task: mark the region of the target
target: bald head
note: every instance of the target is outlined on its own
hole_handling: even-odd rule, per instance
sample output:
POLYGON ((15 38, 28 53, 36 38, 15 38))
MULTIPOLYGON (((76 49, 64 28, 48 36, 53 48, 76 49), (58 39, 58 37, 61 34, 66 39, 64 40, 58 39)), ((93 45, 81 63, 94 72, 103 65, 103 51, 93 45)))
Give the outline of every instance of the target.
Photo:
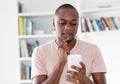
POLYGON ((56 15, 60 14, 59 13, 59 10, 62 9, 71 9, 75 10, 76 13, 79 19, 79 15, 77 9, 73 6, 69 4, 64 4, 60 6, 56 9, 55 14, 56 15))

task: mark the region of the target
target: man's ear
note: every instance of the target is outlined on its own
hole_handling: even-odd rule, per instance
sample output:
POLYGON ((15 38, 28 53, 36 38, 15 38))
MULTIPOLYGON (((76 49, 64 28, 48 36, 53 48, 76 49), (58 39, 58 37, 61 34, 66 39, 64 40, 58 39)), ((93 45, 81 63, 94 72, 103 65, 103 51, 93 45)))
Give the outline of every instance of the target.
POLYGON ((55 19, 53 19, 53 25, 55 28, 55 19))
POLYGON ((53 19, 53 20, 54 32, 56 30, 55 25, 55 19, 53 19))

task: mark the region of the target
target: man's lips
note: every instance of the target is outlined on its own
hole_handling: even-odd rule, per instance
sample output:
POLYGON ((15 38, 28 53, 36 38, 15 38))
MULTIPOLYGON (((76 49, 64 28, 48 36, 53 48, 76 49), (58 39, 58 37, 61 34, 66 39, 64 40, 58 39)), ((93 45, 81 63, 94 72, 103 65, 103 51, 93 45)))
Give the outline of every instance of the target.
POLYGON ((71 34, 63 34, 63 37, 68 38, 66 37, 71 37, 71 34))

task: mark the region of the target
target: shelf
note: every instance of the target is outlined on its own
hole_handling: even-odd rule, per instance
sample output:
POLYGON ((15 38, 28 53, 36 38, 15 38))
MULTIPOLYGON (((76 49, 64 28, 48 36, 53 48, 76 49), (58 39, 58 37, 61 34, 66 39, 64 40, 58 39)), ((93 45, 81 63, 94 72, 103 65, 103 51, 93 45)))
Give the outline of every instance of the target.
POLYGON ((49 13, 51 12, 47 13, 18 13, 19 18, 20 17, 22 17, 27 16, 25 17, 36 16, 34 17, 39 16, 53 16, 55 14, 53 13, 49 13))
POLYGON ((21 56, 20 61, 31 61, 31 57, 22 57, 21 56))
POLYGON ((120 35, 120 30, 112 30, 108 31, 101 31, 89 32, 80 33, 80 37, 81 35, 86 37, 95 36, 105 36, 116 35, 120 35))
POLYGON ((54 34, 45 34, 41 35, 27 35, 17 36, 20 38, 47 38, 56 37, 56 35, 54 34))
POLYGON ((31 84, 33 83, 32 80, 20 80, 20 83, 22 84, 26 84, 30 83, 31 84))
POLYGON ((108 8, 100 8, 88 9, 80 10, 80 13, 88 13, 97 12, 106 11, 119 10, 120 10, 120 7, 110 7, 108 8))

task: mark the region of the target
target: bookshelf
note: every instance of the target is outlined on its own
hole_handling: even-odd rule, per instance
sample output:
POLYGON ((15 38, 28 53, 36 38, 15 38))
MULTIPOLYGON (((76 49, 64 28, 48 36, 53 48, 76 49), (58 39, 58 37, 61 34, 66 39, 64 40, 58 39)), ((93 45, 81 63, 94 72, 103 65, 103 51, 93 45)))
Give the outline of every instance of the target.
MULTIPOLYGON (((34 11, 32 8, 31 10, 28 8, 26 7, 30 7, 27 4, 29 1, 29 0, 24 1, 20 0, 18 1, 21 2, 23 7, 25 8, 21 9, 21 13, 19 10, 18 15, 18 31, 19 47, 19 81, 20 79, 19 84, 32 84, 31 75, 31 59, 32 53, 35 47, 39 46, 40 45, 50 41, 56 38, 56 34, 52 25, 52 22, 54 13, 50 12, 42 12, 39 10, 34 11)), ((32 3, 33 0, 30 1, 31 3, 29 4, 33 4, 32 3)), ((34 4, 37 3, 36 1, 34 4)), ((40 1, 39 2, 40 4, 40 1)))
MULTIPOLYGON (((45 30, 41 30, 46 32, 42 33, 44 32, 40 33, 36 33, 38 34, 33 33, 33 31, 36 25, 36 27, 40 26, 36 24, 33 26, 32 27, 32 33, 27 35, 25 34, 21 34, 23 35, 18 34, 19 42, 19 49, 20 53, 19 53, 20 73, 20 84, 32 84, 32 80, 30 79, 31 77, 31 58, 33 50, 33 49, 39 45, 43 44, 55 38, 57 36, 54 34, 52 34, 52 31, 54 31, 52 27, 50 27, 52 22, 51 22, 53 20, 51 19, 49 19, 53 16, 52 14, 41 14, 37 13, 37 14, 26 13, 24 14, 20 14, 19 13, 18 18, 20 17, 24 18, 25 16, 28 20, 29 19, 33 21, 33 24, 39 22, 47 22, 45 23, 40 23, 43 24, 39 27, 41 27, 40 29, 44 28, 43 29, 45 30), (46 19, 47 18, 45 18, 46 17, 48 18, 48 22, 46 19), (44 25, 48 25, 49 26, 44 26, 44 25), (36 20, 37 17, 37 22, 36 20), (50 17, 50 18, 49 18, 47 17, 50 17), (50 22, 49 20, 51 20, 50 22), (30 75, 27 75, 28 74, 30 75)), ((36 29, 39 31, 38 29, 40 28, 36 29)), ((19 33, 19 28, 18 31, 19 33)))
MULTIPOLYGON (((81 23, 80 25, 80 31, 78 35, 79 39, 80 39, 93 43, 97 44, 101 51, 106 64, 107 72, 106 76, 107 82, 109 84, 113 84, 115 81, 117 79, 112 76, 117 76, 118 72, 118 71, 115 69, 119 67, 116 67, 113 65, 118 64, 119 64, 119 61, 116 59, 119 59, 119 51, 118 49, 120 48, 119 44, 120 40, 119 35, 120 37, 120 29, 109 30, 105 31, 100 31, 86 32, 82 32, 81 29, 81 23)), ((89 3, 88 0, 81 0, 81 6, 79 8, 79 12, 81 16, 82 17, 89 18, 93 19, 92 20, 101 18, 102 17, 120 17, 120 1, 118 0, 108 0, 111 5, 111 7, 105 7, 100 8, 98 7, 100 3, 104 0, 100 0, 102 1, 98 0, 91 0, 89 3)), ((120 23, 117 24, 120 25, 120 23)), ((117 69, 119 70, 120 70, 120 69, 117 69)), ((104 1, 107 1, 105 0, 104 1)), ((117 81, 116 82, 117 84, 117 81)))
POLYGON ((81 2, 81 6, 78 8, 79 12, 80 15, 82 19, 81 18, 80 29, 81 32, 79 32, 78 37, 81 39, 85 40, 91 38, 93 36, 101 36, 108 35, 106 36, 115 35, 119 33, 120 33, 120 7, 118 3, 120 2, 120 1, 116 0, 117 1, 110 0, 105 0, 100 2, 93 0, 90 2, 95 4, 86 4, 89 2, 86 0, 82 0, 81 2), (100 25, 102 29, 102 27, 100 23, 101 18, 105 18, 104 19, 108 18, 112 19, 110 18, 114 18, 114 20, 117 19, 119 19, 119 22, 116 21, 116 22, 112 20, 113 26, 114 24, 114 29, 110 29, 110 28, 107 22, 106 23, 108 27, 105 28, 107 29, 101 30, 103 29, 99 30, 100 25), (108 7, 100 7, 98 6, 104 2, 106 1, 107 2, 109 1, 109 4, 112 6, 108 7), (99 24, 98 22, 99 25, 97 25, 97 28, 96 27, 97 22, 94 20, 98 20, 99 24), (84 26, 86 26, 86 29, 83 29, 84 26), (83 18, 85 20, 82 22, 83 18), (86 20, 89 19, 88 21, 86 20), (98 30, 94 30, 96 29, 97 29, 98 30), (90 27, 89 25, 90 23, 90 27))

